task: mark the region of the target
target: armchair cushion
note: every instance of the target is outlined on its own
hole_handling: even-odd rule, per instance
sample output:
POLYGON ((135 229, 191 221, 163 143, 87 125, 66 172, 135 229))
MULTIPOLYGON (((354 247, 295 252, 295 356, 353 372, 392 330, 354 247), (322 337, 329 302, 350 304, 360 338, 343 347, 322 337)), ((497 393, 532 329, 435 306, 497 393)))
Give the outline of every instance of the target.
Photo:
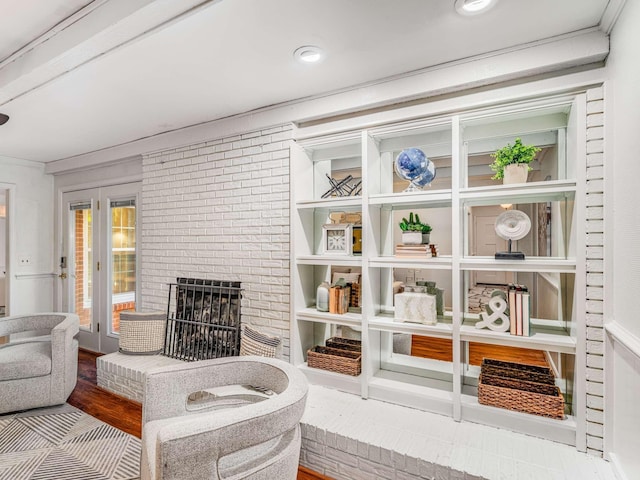
POLYGON ((0 349, 0 381, 30 378, 48 375, 51 373, 51 346, 49 342, 25 342, 3 348, 0 349))

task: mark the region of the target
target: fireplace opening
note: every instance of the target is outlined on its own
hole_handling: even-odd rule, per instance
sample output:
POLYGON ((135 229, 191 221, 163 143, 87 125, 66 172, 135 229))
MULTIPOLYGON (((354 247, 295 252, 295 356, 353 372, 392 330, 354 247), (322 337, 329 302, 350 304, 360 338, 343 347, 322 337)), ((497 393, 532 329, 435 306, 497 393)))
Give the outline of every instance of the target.
POLYGON ((169 284, 169 295, 167 315, 167 324, 163 355, 187 361, 200 360, 238 355, 240 347, 241 307, 242 290, 240 282, 211 280, 178 277, 175 283, 169 284))

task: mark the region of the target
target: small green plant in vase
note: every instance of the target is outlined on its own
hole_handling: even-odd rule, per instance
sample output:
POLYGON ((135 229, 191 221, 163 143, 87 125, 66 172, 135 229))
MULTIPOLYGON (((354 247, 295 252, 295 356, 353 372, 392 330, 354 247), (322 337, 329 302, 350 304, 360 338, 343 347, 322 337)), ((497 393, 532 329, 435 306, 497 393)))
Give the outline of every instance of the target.
POLYGON ((542 149, 531 145, 523 145, 521 138, 516 138, 514 145, 508 144, 491 155, 494 159, 490 167, 496 174, 491 178, 497 180, 502 179, 504 184, 522 183, 526 183, 528 172, 532 169, 528 164, 534 160, 536 155, 542 149))
POLYGON ((421 222, 418 214, 411 212, 408 219, 407 218, 403 218, 399 225, 402 232, 402 240, 403 244, 414 245, 425 243, 429 243, 429 235, 432 229, 430 225, 421 222))

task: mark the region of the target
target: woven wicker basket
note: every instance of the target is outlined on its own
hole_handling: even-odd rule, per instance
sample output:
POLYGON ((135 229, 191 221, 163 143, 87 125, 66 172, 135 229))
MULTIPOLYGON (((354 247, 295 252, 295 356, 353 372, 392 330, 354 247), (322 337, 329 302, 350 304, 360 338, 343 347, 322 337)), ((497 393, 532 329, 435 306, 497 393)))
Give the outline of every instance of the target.
POLYGON ((542 366, 533 365, 510 362, 502 361, 488 358, 484 358, 481 367, 482 373, 489 375, 500 377, 518 378, 522 380, 547 384, 551 385, 555 384, 554 376, 550 368, 542 366))
POLYGON ((166 322, 166 312, 144 312, 122 311, 120 317, 119 352, 134 355, 152 355, 162 352, 164 345, 166 322))
POLYGON ((353 376, 358 376, 361 372, 361 353, 352 351, 321 346, 316 346, 312 349, 308 350, 307 355, 307 362, 309 367, 322 369, 353 376))
POLYGON ((340 337, 330 337, 325 343, 327 347, 357 352, 361 352, 361 341, 356 339, 352 339, 340 337))
POLYGON ((478 400, 481 404, 557 419, 564 419, 564 399, 560 390, 554 383, 554 379, 550 370, 543 367, 484 359, 482 364, 478 387, 478 400))
POLYGON ((478 400, 480 404, 487 405, 537 415, 557 419, 564 419, 564 399, 558 387, 531 382, 481 375, 478 387, 478 400))

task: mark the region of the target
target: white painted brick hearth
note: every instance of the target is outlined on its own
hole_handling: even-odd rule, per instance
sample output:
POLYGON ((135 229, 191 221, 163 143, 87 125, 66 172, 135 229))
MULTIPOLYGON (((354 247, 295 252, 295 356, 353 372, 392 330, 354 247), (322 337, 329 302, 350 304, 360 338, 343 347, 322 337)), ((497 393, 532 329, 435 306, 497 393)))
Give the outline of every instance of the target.
POLYGON ((143 159, 141 280, 143 308, 166 310, 169 283, 181 276, 221 280, 240 281, 244 290, 242 304, 242 321, 267 333, 280 336, 283 340, 282 358, 289 359, 289 349, 289 147, 292 125, 283 125, 259 131, 249 132, 194 145, 148 154, 143 159))

